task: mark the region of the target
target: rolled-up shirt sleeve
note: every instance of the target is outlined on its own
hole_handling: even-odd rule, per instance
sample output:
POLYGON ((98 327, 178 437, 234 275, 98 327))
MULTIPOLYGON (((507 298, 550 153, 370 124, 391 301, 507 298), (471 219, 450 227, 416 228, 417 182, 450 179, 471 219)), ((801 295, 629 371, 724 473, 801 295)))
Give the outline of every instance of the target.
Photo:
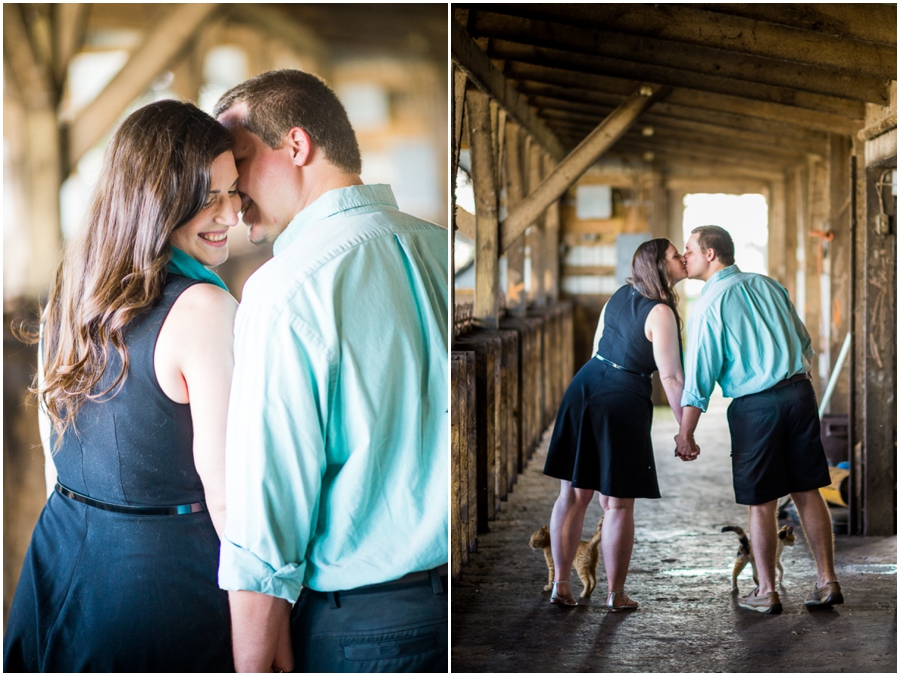
POLYGON ((230 399, 226 443, 226 524, 221 546, 219 585, 222 589, 253 591, 296 602, 307 574, 307 548, 315 532, 325 467, 325 435, 332 365, 329 352, 317 332, 290 312, 252 309, 246 292, 235 323, 235 369, 230 399))
POLYGON ((722 370, 724 356, 723 333, 719 322, 712 312, 707 312, 692 319, 689 330, 688 348, 685 357, 685 381, 681 405, 696 407, 705 412, 719 375, 722 370))

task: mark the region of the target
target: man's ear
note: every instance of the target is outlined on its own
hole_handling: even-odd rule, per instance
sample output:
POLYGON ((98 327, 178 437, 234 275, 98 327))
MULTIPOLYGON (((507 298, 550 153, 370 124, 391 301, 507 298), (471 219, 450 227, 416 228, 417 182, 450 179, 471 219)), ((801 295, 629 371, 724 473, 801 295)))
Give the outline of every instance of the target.
POLYGON ((716 251, 714 248, 711 247, 705 251, 705 256, 708 262, 713 262, 717 258, 716 251))
POLYGON ((313 147, 310 138, 306 131, 299 127, 293 127, 287 132, 283 146, 288 148, 291 154, 291 158, 294 165, 299 167, 304 166, 309 162, 313 154, 313 147))

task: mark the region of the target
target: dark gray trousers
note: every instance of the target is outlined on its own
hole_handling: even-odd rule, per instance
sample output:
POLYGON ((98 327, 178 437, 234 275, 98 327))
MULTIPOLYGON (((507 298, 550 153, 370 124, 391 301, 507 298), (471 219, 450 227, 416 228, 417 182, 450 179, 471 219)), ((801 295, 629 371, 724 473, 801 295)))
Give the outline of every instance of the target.
POLYGON ((442 577, 438 585, 433 579, 407 584, 395 584, 327 594, 304 589, 292 611, 291 626, 296 672, 448 672, 448 635, 447 577, 442 577))

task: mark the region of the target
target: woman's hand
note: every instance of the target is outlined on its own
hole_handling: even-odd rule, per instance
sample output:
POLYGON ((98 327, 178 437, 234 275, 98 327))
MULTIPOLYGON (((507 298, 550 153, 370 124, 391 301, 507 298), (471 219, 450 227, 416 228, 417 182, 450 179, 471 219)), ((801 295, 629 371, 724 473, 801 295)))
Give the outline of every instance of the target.
POLYGON ((700 452, 700 448, 696 443, 692 435, 683 436, 680 434, 675 436, 676 446, 675 455, 685 461, 691 461, 696 459, 700 452))

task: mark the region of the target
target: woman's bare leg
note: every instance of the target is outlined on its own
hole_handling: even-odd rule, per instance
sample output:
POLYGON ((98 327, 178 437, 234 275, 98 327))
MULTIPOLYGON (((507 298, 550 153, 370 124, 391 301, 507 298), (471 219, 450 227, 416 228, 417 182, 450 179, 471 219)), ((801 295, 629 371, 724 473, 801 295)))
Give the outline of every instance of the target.
POLYGON ((593 497, 593 490, 573 488, 570 482, 561 479, 560 493, 553 507, 550 524, 551 545, 555 571, 555 581, 561 582, 556 586, 559 596, 572 596, 571 587, 568 582, 574 560, 581 537, 585 513, 593 497))
POLYGON ((601 545, 609 592, 624 590, 634 542, 634 499, 625 499, 605 496, 600 493, 599 500, 605 516, 602 530, 601 545))

